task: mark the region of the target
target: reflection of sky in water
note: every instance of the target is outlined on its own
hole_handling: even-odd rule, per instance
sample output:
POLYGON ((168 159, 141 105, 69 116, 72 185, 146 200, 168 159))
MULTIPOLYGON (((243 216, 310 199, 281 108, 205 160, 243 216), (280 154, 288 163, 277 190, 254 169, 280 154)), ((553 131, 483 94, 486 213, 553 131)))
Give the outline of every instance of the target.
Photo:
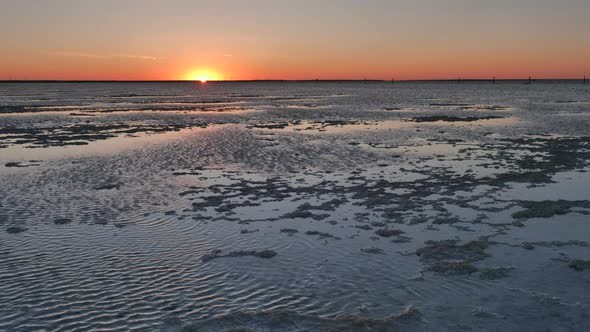
POLYGON ((110 154, 121 152, 131 149, 144 147, 149 145, 158 144, 181 138, 194 132, 206 130, 210 128, 196 128, 194 129, 182 129, 178 131, 151 134, 141 133, 128 134, 102 140, 91 141, 86 145, 70 145, 58 147, 48 147, 30 148, 19 145, 11 145, 6 148, 0 150, 0 163, 4 163, 10 161, 21 161, 37 159, 46 160, 91 156, 95 155, 110 154))
POLYGON ((574 171, 557 173, 552 179, 557 183, 549 183, 542 186, 529 188, 529 184, 523 183, 512 183, 510 188, 500 191, 497 195, 499 199, 506 200, 515 200, 524 199, 533 201, 556 200, 584 200, 590 198, 590 169, 586 167, 585 172, 574 171))

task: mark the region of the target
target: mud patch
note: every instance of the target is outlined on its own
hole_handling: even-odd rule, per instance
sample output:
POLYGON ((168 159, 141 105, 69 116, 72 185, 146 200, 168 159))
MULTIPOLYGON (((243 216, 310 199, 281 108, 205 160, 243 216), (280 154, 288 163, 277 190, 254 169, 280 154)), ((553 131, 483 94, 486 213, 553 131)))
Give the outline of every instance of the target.
POLYGON ((439 116, 431 116, 415 117, 407 120, 407 121, 420 123, 425 122, 474 122, 483 120, 502 119, 505 117, 497 116, 489 116, 473 117, 467 116, 469 117, 447 116, 441 115, 439 116))
POLYGON ((434 272, 438 274, 451 276, 456 275, 472 274, 480 270, 471 263, 484 259, 490 256, 485 251, 489 246, 489 242, 482 240, 472 241, 462 245, 459 245, 457 240, 446 240, 444 241, 428 241, 426 247, 421 248, 416 251, 416 255, 420 256, 420 261, 427 265, 426 271, 434 272))
POLYGON ((513 219, 521 219, 521 220, 533 218, 549 218, 558 215, 563 215, 575 212, 587 215, 590 215, 590 210, 582 210, 578 209, 574 210, 576 208, 590 209, 590 201, 570 201, 561 200, 557 201, 521 201, 517 203, 528 210, 519 211, 512 214, 513 219))
POLYGON ((383 228, 385 229, 380 229, 376 231, 375 230, 375 234, 380 236, 383 237, 387 237, 398 236, 404 233, 403 231, 395 229, 383 228))
POLYGON ((59 225, 63 225, 72 223, 72 220, 68 218, 57 218, 59 219, 54 219, 54 224, 59 225))
POLYGON ((41 161, 39 160, 30 160, 30 161, 10 162, 6 163, 5 166, 5 167, 14 168, 24 168, 29 167, 40 166, 41 161))
POLYGON ((298 229, 281 229, 280 231, 281 233, 285 233, 289 235, 290 236, 292 236, 300 231, 296 230, 298 229))
POLYGON ((509 268, 502 267, 498 268, 483 268, 479 269, 479 278, 485 280, 495 280, 504 278, 508 277, 510 272, 514 269, 513 268, 509 268))
POLYGON ((274 251, 270 250, 256 251, 234 251, 226 254, 222 254, 220 250, 216 250, 211 253, 204 255, 201 259, 204 263, 215 259, 222 258, 228 258, 245 257, 250 256, 260 258, 267 258, 265 259, 272 258, 278 254, 274 251))
POLYGON ((28 230, 27 228, 18 226, 11 226, 7 228, 6 227, 6 232, 10 234, 16 234, 24 232, 28 230))
POLYGON ((375 247, 369 247, 367 248, 360 248, 361 252, 371 254, 377 254, 384 255, 385 253, 382 249, 375 247))
POLYGON ((590 269, 590 261, 586 260, 578 259, 574 260, 573 260, 568 263, 568 267, 569 267, 577 271, 583 271, 586 269, 590 269))

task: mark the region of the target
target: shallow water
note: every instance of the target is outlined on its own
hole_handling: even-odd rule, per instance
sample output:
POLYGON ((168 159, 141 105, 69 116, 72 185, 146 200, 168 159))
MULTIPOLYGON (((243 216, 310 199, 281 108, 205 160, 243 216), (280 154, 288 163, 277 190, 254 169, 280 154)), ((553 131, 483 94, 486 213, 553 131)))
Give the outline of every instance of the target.
POLYGON ((589 295, 584 290, 590 281, 590 266, 578 272, 579 260, 590 261, 589 223, 590 147, 589 86, 566 81, 528 85, 514 83, 347 83, 160 83, 0 84, 0 323, 0 331, 187 330, 221 331, 242 327, 257 331, 358 330, 378 331, 401 330, 586 330, 590 328, 589 295))

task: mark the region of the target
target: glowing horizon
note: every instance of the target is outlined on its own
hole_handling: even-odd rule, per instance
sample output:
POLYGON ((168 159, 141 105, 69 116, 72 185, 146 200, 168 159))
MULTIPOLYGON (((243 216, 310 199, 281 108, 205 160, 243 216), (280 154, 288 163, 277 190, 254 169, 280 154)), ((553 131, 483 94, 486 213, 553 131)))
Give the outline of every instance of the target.
POLYGON ((590 39, 585 36, 585 31, 590 31, 590 0, 497 0, 372 0, 366 1, 340 0, 337 5, 328 0, 253 0, 246 3, 227 0, 209 1, 108 0, 90 3, 68 0, 41 2, 30 0, 7 0, 0 11, 0 80, 189 80, 193 81, 242 80, 303 80, 374 79, 378 80, 465 79, 512 79, 529 77, 552 79, 590 77, 590 39))

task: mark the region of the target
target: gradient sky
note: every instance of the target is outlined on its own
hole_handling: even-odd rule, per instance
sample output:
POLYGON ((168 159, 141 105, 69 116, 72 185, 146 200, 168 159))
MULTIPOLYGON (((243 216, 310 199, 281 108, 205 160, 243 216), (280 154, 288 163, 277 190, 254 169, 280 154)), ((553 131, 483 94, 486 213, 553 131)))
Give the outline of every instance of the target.
POLYGON ((218 79, 378 79, 486 78, 496 76, 500 78, 533 77, 556 78, 590 76, 590 0, 257 0, 161 0, 0 0, 0 79, 125 79, 136 80, 197 78, 200 74, 218 79))

